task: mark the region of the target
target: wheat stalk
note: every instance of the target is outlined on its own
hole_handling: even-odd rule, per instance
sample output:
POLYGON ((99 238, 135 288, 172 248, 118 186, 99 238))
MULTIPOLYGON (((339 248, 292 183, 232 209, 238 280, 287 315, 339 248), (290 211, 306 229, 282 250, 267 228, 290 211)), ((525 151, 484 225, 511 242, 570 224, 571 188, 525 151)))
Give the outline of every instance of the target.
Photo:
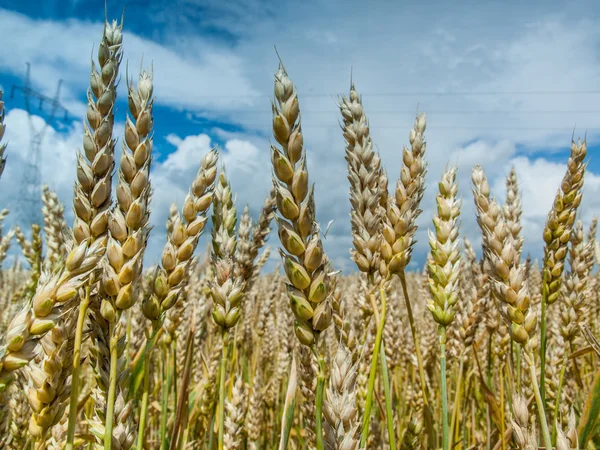
POLYGON ((224 449, 225 387, 225 381, 229 340, 229 332, 239 321, 241 314, 241 305, 244 295, 245 283, 242 276, 235 276, 235 258, 237 239, 235 231, 237 220, 237 215, 235 203, 229 182, 223 169, 219 175, 213 198, 213 230, 212 237, 214 277, 208 284, 213 301, 212 318, 221 329, 223 340, 223 351, 221 361, 219 383, 219 416, 218 446, 219 450, 224 449))
MULTIPOLYGON (((300 119, 298 98, 292 82, 281 63, 275 77, 275 101, 272 105, 273 115, 273 133, 282 150, 271 145, 271 158, 275 176, 273 182, 277 195, 277 208, 280 215, 277 219, 280 240, 285 250, 280 250, 285 272, 289 282, 287 286, 293 312, 296 320, 294 325, 296 336, 301 344, 312 347, 314 353, 317 354, 316 343, 320 334, 329 327, 332 319, 330 276, 327 270, 327 258, 324 253, 320 235, 320 230, 315 220, 314 187, 308 187, 308 173, 300 119)), ((319 371, 317 375, 316 418, 315 428, 317 449, 322 450, 321 410, 324 383, 323 358, 319 355, 319 371)))
MULTIPOLYGON (((369 283, 369 297, 374 287, 375 274, 387 274, 386 264, 380 259, 382 220, 385 213, 381 198, 387 196, 387 179, 382 177, 379 157, 374 151, 367 118, 361 103, 360 97, 353 84, 351 84, 349 98, 341 97, 340 110, 344 122, 343 135, 346 142, 346 156, 348 176, 350 183, 351 222, 354 248, 351 252, 352 258, 361 272, 366 273, 369 283), (382 194, 381 181, 385 185, 386 194, 382 194)), ((372 363, 364 418, 370 416, 373 380, 376 373, 377 355, 381 344, 377 342, 372 363)), ((396 450, 391 414, 387 414, 391 450, 396 450)), ((385 379, 387 370, 385 347, 381 354, 381 366, 385 379)), ((389 385, 385 384, 386 408, 391 411, 391 398, 389 394, 389 385)), ((383 329, 385 325, 385 311, 386 305, 382 304, 382 310, 378 328, 383 329)))
MULTIPOLYGON (((117 371, 118 366, 124 367, 124 361, 119 362, 123 357, 123 347, 118 345, 119 335, 123 333, 120 321, 122 312, 132 307, 139 296, 144 251, 149 232, 148 223, 150 211, 148 206, 151 194, 151 186, 149 180, 153 142, 152 132, 153 126, 153 89, 152 74, 141 70, 136 90, 131 80, 128 85, 129 111, 132 117, 127 117, 123 147, 116 190, 117 207, 112 210, 109 216, 109 234, 102 283, 106 296, 102 301, 100 313, 109 325, 110 376, 107 403, 104 443, 105 449, 111 448, 113 438, 119 443, 120 448, 127 449, 133 444, 133 427, 121 417, 113 437, 113 420, 120 417, 115 412, 115 401, 119 396, 124 404, 126 395, 122 391, 128 382, 127 371, 117 371)), ((128 405, 119 405, 123 409, 128 405)))
POLYGON ((46 256, 46 265, 48 270, 52 270, 58 267, 64 258, 66 253, 65 244, 65 234, 70 231, 64 218, 64 206, 58 198, 57 194, 45 184, 42 189, 42 194, 43 206, 42 210, 44 221, 44 230, 46 238, 46 245, 47 249, 46 256))
MULTIPOLYGON (((415 122, 409 133, 410 149, 404 146, 402 156, 402 166, 393 197, 388 197, 387 184, 387 178, 383 172, 380 176, 380 181, 382 199, 388 201, 385 205, 386 212, 382 232, 381 256, 385 264, 381 264, 380 271, 387 278, 397 273, 402 284, 403 294, 416 353, 423 398, 426 412, 429 408, 426 392, 426 383, 418 335, 406 284, 405 269, 410 261, 414 243, 414 236, 417 230, 416 221, 421 212, 420 204, 425 188, 425 177, 427 165, 424 158, 426 147, 424 135, 426 127, 426 114, 421 114, 416 117, 415 122)), ((368 431, 366 418, 363 422, 363 436, 361 440, 361 445, 365 444, 368 431)), ((374 351, 379 351, 377 342, 374 351)), ((382 320, 385 320, 385 315, 382 311, 382 320)))
MULTIPOLYGON (((201 156, 200 168, 182 205, 172 205, 166 227, 166 241, 158 266, 143 268, 151 205, 151 152, 153 144, 152 73, 142 71, 136 86, 130 80, 122 155, 116 168, 113 136, 119 64, 124 54, 121 22, 106 24, 91 76, 82 150, 77 157, 77 176, 73 198, 75 220, 71 228, 64 223, 64 208, 51 188, 43 186, 43 224, 15 225, 5 233, 8 210, 0 210, 0 262, 4 262, 13 236, 20 247, 0 273, 0 443, 1 449, 158 448, 162 450, 219 448, 285 449, 432 448, 494 449, 591 448, 598 438, 592 412, 598 362, 590 353, 598 353, 599 276, 594 266, 600 251, 596 238, 597 219, 587 225, 577 220, 585 171, 586 142, 573 142, 567 170, 545 226, 543 270, 533 254, 523 255, 526 224, 516 170, 509 170, 503 206, 492 197, 484 171, 477 166, 472 174, 477 221, 482 233, 483 255, 479 261, 470 242, 458 233, 457 170, 448 166, 438 186, 426 271, 412 271, 416 228, 425 187, 425 116, 417 116, 402 155, 402 168, 393 193, 388 193, 388 176, 373 146, 372 129, 355 86, 339 101, 350 186, 352 260, 360 270, 341 276, 323 250, 325 236, 316 221, 314 188, 310 186, 296 91, 282 64, 275 76, 273 111, 272 188, 254 222, 248 205, 237 222, 234 192, 223 172, 218 173, 216 148, 201 156), (270 249, 263 250, 275 215, 285 274, 261 274, 270 249), (212 229, 211 247, 195 257, 204 228, 212 229), (535 332, 539 315, 542 320, 541 336, 535 332), (522 361, 529 374, 521 381, 522 361), (401 310, 399 295, 403 295, 407 310, 401 310)), ((0 94, 0 176, 5 164, 5 111, 0 94)))
POLYGON ((368 120, 364 111, 360 97, 354 85, 351 83, 350 92, 348 98, 342 97, 339 107, 344 122, 343 133, 346 143, 346 156, 348 176, 350 184, 351 222, 354 248, 351 252, 352 258, 361 272, 367 273, 371 277, 380 270, 379 254, 381 237, 382 213, 380 206, 381 190, 379 183, 380 171, 380 159, 373 149, 373 143, 370 135, 368 120))
POLYGON ((339 346, 332 362, 332 368, 324 406, 324 414, 326 419, 325 438, 327 448, 333 450, 358 450, 359 441, 357 434, 359 425, 358 420, 358 411, 356 407, 356 398, 355 384, 358 366, 353 363, 351 355, 342 342, 339 346))
POLYGON ((540 350, 541 364, 541 396, 545 402, 545 385, 546 337, 547 307, 556 302, 559 298, 565 259, 567 255, 567 247, 579 204, 581 203, 584 174, 586 169, 585 159, 587 152, 587 146, 585 141, 576 143, 572 139, 569 159, 567 165, 567 170, 561 182, 561 186, 556 195, 545 225, 543 236, 545 242, 542 287, 541 334, 541 346, 540 350))
MULTIPOLYGON (((484 251, 489 274, 491 279, 492 292, 499 310, 509 329, 510 336, 515 343, 526 349, 527 345, 537 326, 537 318, 532 312, 529 307, 530 300, 524 266, 519 264, 519 257, 515 244, 515 240, 507 226, 500 207, 490 195, 489 185, 483 169, 477 165, 472 171, 473 193, 477 210, 477 220, 483 235, 484 251)), ((537 387, 537 377, 531 351, 527 350, 525 354, 531 373, 531 381, 535 390, 545 446, 549 446, 551 442, 542 399, 537 387)))
POLYGON ((161 264, 153 283, 153 295, 144 299, 142 309, 146 317, 153 322, 160 322, 161 315, 173 307, 178 300, 189 279, 189 272, 193 259, 194 252, 206 224, 208 210, 213 202, 214 184, 217 173, 218 152, 213 149, 203 157, 199 170, 192 183, 191 189, 184 201, 181 215, 177 212, 169 226, 171 230, 167 236, 167 240, 162 253, 161 264))
MULTIPOLYGON (((74 191, 73 204, 75 219, 73 226, 73 236, 77 245, 88 240, 93 243, 97 243, 104 253, 107 242, 110 207, 112 203, 111 189, 115 142, 113 138, 114 114, 118 71, 122 56, 122 37, 123 17, 120 23, 116 21, 109 23, 105 20, 102 38, 98 50, 99 71, 92 60, 91 69, 90 86, 87 92, 86 122, 84 120, 83 154, 79 151, 77 155, 77 174, 74 191)), ((96 278, 92 275, 88 281, 85 294, 80 302, 74 346, 74 360, 72 374, 72 385, 66 450, 72 450, 75 430, 76 408, 79 393, 80 357, 83 329, 91 297, 91 291, 96 278)))
POLYGON ((448 450, 450 443, 448 424, 448 414, 446 378, 446 328, 452 323, 456 310, 458 299, 458 280, 460 272, 459 231, 458 220, 461 202, 457 198, 458 186, 456 182, 456 168, 450 167, 445 171, 439 184, 439 193, 436 198, 437 208, 437 214, 433 220, 435 234, 429 231, 429 242, 431 251, 428 264, 428 278, 432 299, 428 302, 427 307, 438 324, 438 330, 440 347, 441 383, 443 434, 442 441, 444 450, 448 450))

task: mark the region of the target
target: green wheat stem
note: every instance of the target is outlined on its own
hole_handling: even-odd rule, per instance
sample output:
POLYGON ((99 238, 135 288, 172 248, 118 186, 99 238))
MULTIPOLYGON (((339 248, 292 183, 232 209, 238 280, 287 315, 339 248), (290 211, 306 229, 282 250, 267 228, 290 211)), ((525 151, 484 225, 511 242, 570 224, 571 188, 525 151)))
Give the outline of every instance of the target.
POLYGON ((226 366, 229 342, 229 336, 226 330, 223 333, 222 355, 220 365, 219 388, 219 407, 218 414, 219 412, 218 421, 218 449, 223 450, 224 440, 224 428, 225 410, 224 412, 225 404, 225 388, 226 370, 226 366))
POLYGON ((552 426, 552 442, 555 443, 557 435, 557 428, 559 405, 561 397, 562 390, 564 382, 564 378, 567 366, 568 366, 568 357, 566 353, 565 353, 559 378, 559 382, 556 394, 555 402, 554 407, 554 419, 552 426))
POLYGON ((110 378, 106 410, 105 430, 104 441, 104 450, 112 450, 112 436, 114 417, 114 409, 116 393, 117 374, 118 352, 117 346, 118 344, 118 339, 115 333, 115 325, 118 320, 116 317, 114 321, 109 322, 109 332, 110 340, 109 344, 110 352, 110 378))
POLYGON ((77 424, 77 419, 78 403, 81 368, 81 348, 83 336, 83 331, 87 314, 87 310, 90 302, 91 286, 91 279, 85 289, 85 296, 81 302, 78 314, 77 326, 75 334, 73 353, 72 375, 68 422, 66 445, 66 450, 73 450, 74 444, 75 429, 77 424))
POLYGON ((546 283, 546 274, 543 275, 542 288, 541 313, 540 350, 540 368, 541 372, 540 381, 540 394, 542 402, 542 405, 546 405, 545 371, 546 364, 547 328, 547 288, 545 287, 546 283))
POLYGON ((143 369, 143 390, 142 401, 140 411, 140 419, 138 431, 137 449, 141 450, 144 448, 144 444, 145 430, 147 417, 149 394, 149 366, 150 350, 147 345, 144 350, 143 369))
POLYGON ((173 378, 172 367, 169 363, 170 356, 169 348, 167 345, 163 345, 163 351, 167 359, 165 362, 164 366, 166 373, 166 385, 162 387, 161 400, 161 407, 160 430, 160 436, 161 448, 164 450, 168 447, 167 430, 168 406, 168 401, 171 388, 172 378, 173 378))
MULTIPOLYGON (((316 404, 315 432, 316 434, 316 444, 317 450, 323 450, 324 448, 323 436, 322 421, 323 399, 324 395, 325 373, 325 364, 323 355, 319 354, 317 358, 318 359, 319 371, 317 377, 316 404)), ((314 347, 312 351, 315 351, 314 347)))
POLYGON ((392 397, 390 387, 390 383, 384 342, 381 343, 380 359, 385 399, 387 429, 388 427, 389 444, 390 450, 396 450, 395 433, 392 408, 392 397))
POLYGON ((449 450, 449 438, 448 415, 447 383, 446 368, 446 328, 440 325, 439 330, 440 356, 440 364, 441 368, 440 373, 440 382, 442 405, 442 438, 443 450, 449 450))
POLYGON ((363 416, 362 433, 361 437, 360 448, 364 448, 368 439, 370 419, 373 400, 374 389, 379 355, 382 340, 383 330, 385 324, 386 310, 386 299, 383 282, 380 287, 381 301, 380 319, 377 328, 375 343, 369 377, 366 403, 363 416))
POLYGON ((420 348, 420 343, 416 328, 410 300, 408 293, 404 270, 399 275, 401 282, 406 307, 413 340, 415 347, 415 351, 417 359, 419 377, 423 396, 424 409, 428 410, 429 406, 427 395, 426 379, 425 376, 423 361, 420 348))
POLYGON ((542 432, 542 436, 544 444, 546 448, 551 449, 552 447, 552 442, 547 422, 543 400, 541 396, 540 391, 538 384, 535 364, 531 355, 526 354, 527 362, 529 366, 530 370, 530 375, 535 398, 539 415, 542 432))

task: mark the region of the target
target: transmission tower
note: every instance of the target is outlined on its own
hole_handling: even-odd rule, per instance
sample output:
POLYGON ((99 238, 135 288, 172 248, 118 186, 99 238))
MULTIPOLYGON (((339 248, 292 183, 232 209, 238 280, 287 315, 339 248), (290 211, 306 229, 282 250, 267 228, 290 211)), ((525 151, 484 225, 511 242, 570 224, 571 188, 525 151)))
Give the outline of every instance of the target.
POLYGON ((58 81, 56 92, 53 98, 48 97, 39 92, 35 91, 31 88, 30 65, 28 62, 24 86, 13 85, 11 91, 11 98, 14 98, 15 92, 19 91, 23 92, 28 117, 30 136, 29 147, 21 179, 21 187, 20 192, 21 196, 18 200, 18 217, 23 226, 28 226, 34 223, 42 224, 41 203, 41 174, 40 170, 42 145, 44 136, 48 128, 56 118, 59 112, 64 112, 64 122, 68 119, 68 110, 60 104, 59 97, 62 80, 58 81), (44 109, 45 103, 50 105, 49 112, 44 119, 44 126, 36 127, 33 118, 34 114, 33 107, 33 102, 37 102, 37 113, 45 113, 44 109))

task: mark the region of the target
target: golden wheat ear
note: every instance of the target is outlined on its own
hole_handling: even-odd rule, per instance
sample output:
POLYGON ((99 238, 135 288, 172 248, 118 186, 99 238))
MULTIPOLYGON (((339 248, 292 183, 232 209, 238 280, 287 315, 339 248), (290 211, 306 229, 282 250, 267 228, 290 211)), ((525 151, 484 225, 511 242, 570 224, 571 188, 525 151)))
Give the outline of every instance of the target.
POLYGON ((542 430, 543 442, 550 448, 551 442, 542 393, 538 387, 537 374, 533 354, 533 349, 537 343, 534 335, 537 325, 537 317, 530 307, 530 296, 525 271, 525 265, 520 264, 518 246, 513 237, 500 207, 490 195, 490 190, 486 175, 481 166, 476 166, 472 172, 473 191, 477 213, 477 220, 483 236, 483 249, 488 272, 491 282, 491 291, 511 337, 514 343, 520 346, 525 361, 530 370, 530 382, 535 395, 542 430))
POLYGON ((306 160, 306 151, 300 121, 300 111, 297 91, 281 63, 275 75, 274 91, 275 99, 272 104, 273 119, 272 128, 274 137, 280 147, 271 146, 271 158, 273 169, 273 185, 276 190, 278 235, 283 248, 279 250, 287 280, 287 289, 295 321, 294 330, 299 343, 299 358, 301 369, 299 376, 300 389, 305 397, 301 407, 307 427, 309 445, 323 446, 321 409, 322 405, 324 380, 323 365, 323 352, 317 348, 320 337, 332 322, 333 314, 331 299, 333 292, 328 260, 323 249, 320 230, 317 226, 313 185, 309 187, 309 177, 306 160), (313 358, 316 354, 320 364, 318 370, 313 367, 313 358), (315 377, 318 385, 318 396, 312 387, 315 377))
POLYGON ((403 162, 400 175, 396 184, 395 195, 388 200, 386 218, 384 222, 381 255, 386 264, 383 272, 395 274, 402 273, 410 261, 414 244, 414 236, 417 230, 416 221, 421 212, 420 204, 425 188, 425 178, 427 166, 424 156, 426 149, 425 133, 426 125, 426 114, 419 114, 416 119, 413 127, 410 131, 409 139, 411 148, 404 146, 402 158, 403 162))
POLYGON ((380 186, 382 169, 379 156, 374 152, 372 139, 370 135, 369 124, 359 95, 354 85, 351 85, 349 96, 341 99, 339 106, 343 121, 343 135, 346 142, 346 156, 348 176, 350 183, 351 223, 354 247, 351 255, 359 270, 366 273, 371 277, 380 270, 380 258, 379 253, 380 247, 383 212, 380 206, 383 188, 387 190, 387 180, 384 187, 380 186))
POLYGON ((265 244, 268 236, 271 230, 270 225, 272 220, 275 216, 276 204, 276 192, 273 187, 267 197, 266 197, 257 222, 253 224, 250 216, 248 207, 246 207, 242 216, 238 230, 238 243, 236 253, 236 274, 242 277, 246 283, 246 291, 250 290, 259 273, 269 256, 270 252, 266 248, 259 258, 258 254, 265 244))
POLYGON ((235 258, 237 242, 236 228, 237 218, 237 213, 231 187, 223 170, 218 178, 213 199, 213 231, 212 235, 214 278, 208 283, 213 301, 213 318, 216 324, 225 332, 236 325, 240 319, 242 310, 241 305, 245 292, 245 282, 242 276, 235 276, 235 258))
POLYGON ((68 238, 69 229, 64 218, 64 206, 60 201, 56 193, 44 184, 42 191, 42 197, 43 205, 42 209, 44 224, 44 231, 46 242, 46 254, 44 262, 45 269, 50 271, 55 270, 59 267, 62 260, 64 260, 66 253, 66 241, 68 238))
POLYGON ((167 241, 163 249, 161 260, 161 265, 154 278, 153 289, 153 294, 144 298, 142 311, 148 319, 160 325, 161 317, 176 304, 188 282, 193 260, 193 256, 208 219, 207 214, 213 202, 217 172, 218 150, 214 148, 203 157, 198 171, 192 183, 191 188, 184 201, 181 214, 173 207, 167 226, 167 241))

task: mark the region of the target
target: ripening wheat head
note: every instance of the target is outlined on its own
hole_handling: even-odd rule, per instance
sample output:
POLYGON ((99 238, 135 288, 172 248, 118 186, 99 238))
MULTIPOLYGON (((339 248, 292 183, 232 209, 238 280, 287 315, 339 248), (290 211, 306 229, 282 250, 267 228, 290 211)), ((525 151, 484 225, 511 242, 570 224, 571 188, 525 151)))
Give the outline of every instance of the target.
POLYGON ((92 62, 91 75, 86 114, 87 120, 84 124, 83 153, 77 152, 77 177, 75 185, 73 203, 75 217, 73 232, 76 241, 79 245, 86 240, 99 240, 106 246, 110 208, 112 202, 111 193, 112 175, 114 164, 114 151, 115 141, 113 137, 114 118, 118 72, 122 56, 122 23, 105 23, 102 39, 98 51, 99 70, 92 62))
POLYGON ((351 252, 352 258, 360 271, 370 274, 376 273, 380 269, 379 256, 383 210, 380 205, 381 193, 380 181, 381 163, 379 156, 374 152, 372 139, 370 135, 368 121, 358 93, 353 83, 348 98, 342 97, 339 107, 343 120, 343 135, 346 142, 346 155, 348 178, 350 185, 351 221, 354 248, 351 252))
POLYGON ((457 199, 458 187, 456 180, 456 168, 449 167, 443 175, 439 185, 439 193, 436 198, 437 206, 437 215, 433 218, 434 232, 429 231, 429 242, 431 251, 428 263, 428 269, 429 285, 432 296, 427 306, 436 322, 442 327, 447 327, 452 321, 456 312, 456 305, 458 301, 459 289, 460 260, 459 241, 459 228, 458 219, 460 212, 461 201, 457 199))
POLYGON ((189 270, 193 262, 193 255, 208 218, 207 213, 213 202, 214 186, 217 173, 218 152, 214 148, 204 156, 197 174, 192 183, 191 189, 185 199, 181 214, 175 210, 175 214, 168 228, 167 241, 164 247, 161 259, 161 266, 157 273, 153 283, 153 295, 144 297, 142 310, 145 316, 153 322, 159 321, 163 314, 174 306, 178 300, 189 279, 189 270))
POLYGON ((239 321, 241 314, 241 303, 244 296, 245 283, 242 276, 235 276, 235 259, 237 240, 236 228, 237 220, 237 214, 230 184, 223 169, 218 178, 214 194, 213 213, 212 219, 213 227, 212 240, 214 272, 214 277, 209 284, 213 301, 213 318, 216 324, 224 330, 234 327, 239 321))
POLYGON ((547 219, 543 235, 545 242, 542 293, 548 304, 552 304, 559 299, 562 276, 564 269, 564 261, 567 255, 568 245, 572 228, 574 223, 578 207, 581 201, 584 176, 586 165, 583 161, 587 153, 587 146, 585 141, 576 143, 572 140, 571 153, 567 165, 567 170, 563 178, 560 188, 557 193, 547 219))
POLYGON ((308 174, 302 132, 300 124, 298 98, 292 82, 281 64, 275 76, 275 101, 272 106, 273 114, 273 135, 282 148, 271 146, 271 157, 275 176, 273 183, 277 193, 277 207, 280 217, 277 218, 279 237, 285 251, 280 251, 289 283, 288 288, 292 310, 296 318, 295 325, 296 335, 302 344, 311 346, 314 342, 317 336, 328 327, 332 319, 332 312, 329 298, 330 292, 330 278, 326 266, 327 259, 323 251, 319 228, 315 221, 314 189, 308 187, 308 174))
POLYGON ((401 172, 396 185, 394 196, 388 200, 386 217, 384 221, 381 253, 383 260, 387 263, 384 272, 399 273, 403 271, 410 261, 414 243, 414 236, 417 230, 416 221, 421 212, 419 208, 425 187, 426 163, 424 157, 426 146, 424 135, 426 127, 426 114, 419 114, 416 119, 409 137, 411 148, 404 146, 401 172))
POLYGON ((524 266, 519 265, 518 253, 513 242, 512 236, 503 216, 501 209, 494 199, 490 197, 489 183, 481 166, 476 166, 472 171, 473 193, 477 210, 477 220, 483 235, 484 251, 490 277, 492 292, 499 308, 501 314, 509 327, 509 331, 513 340, 521 344, 525 344, 535 329, 537 322, 537 318, 530 310, 529 305, 530 299, 524 266))

